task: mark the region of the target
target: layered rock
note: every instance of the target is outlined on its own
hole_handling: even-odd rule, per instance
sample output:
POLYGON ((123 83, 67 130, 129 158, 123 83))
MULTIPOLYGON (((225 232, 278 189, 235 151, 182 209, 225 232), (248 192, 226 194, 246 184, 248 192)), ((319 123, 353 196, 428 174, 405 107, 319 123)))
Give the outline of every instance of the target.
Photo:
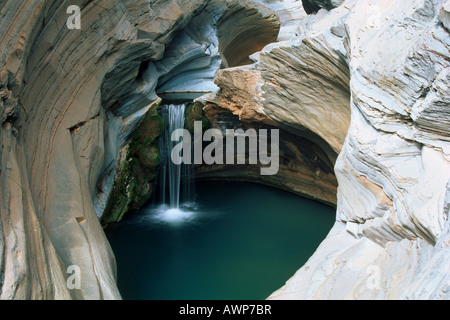
POLYGON ((193 14, 204 6, 204 1, 155 1, 151 9, 145 1, 102 1, 101 5, 91 1, 76 1, 81 9, 81 30, 69 30, 66 26, 68 1, 55 2, 31 1, 5 1, 1 7, 0 61, 2 129, 0 135, 2 141, 0 178, 1 182, 0 282, 2 299, 116 299, 121 297, 116 285, 114 256, 104 234, 95 211, 94 204, 99 177, 114 165, 121 145, 145 113, 148 103, 128 109, 120 109, 127 95, 137 87, 141 62, 159 59, 163 56, 165 43, 171 40, 178 28, 183 28, 193 14), (73 265, 79 266, 81 287, 71 290, 67 285, 68 267, 73 265), (166 27, 156 30, 157 38, 148 37, 148 25, 155 21, 166 27))
POLYGON ((273 10, 256 2, 251 1, 243 7, 239 1, 232 4, 229 8, 222 16, 218 22, 218 38, 224 64, 228 68, 251 63, 249 56, 254 53, 261 50, 265 45, 274 41, 277 39, 280 27, 279 17, 273 10))
MULTIPOLYGON (((145 116, 161 101, 155 92, 172 82, 176 86, 184 72, 193 83, 204 78, 198 76, 199 63, 211 70, 208 76, 211 82, 220 65, 219 42, 207 28, 216 28, 216 22, 234 6, 233 1, 176 0, 151 2, 131 0, 94 2, 84 1, 54 3, 30 0, 21 2, 5 1, 1 7, 0 110, 2 115, 0 176, 2 188, 0 247, 0 271, 1 299, 120 299, 115 280, 115 260, 98 220, 112 207, 119 218, 128 209, 120 210, 123 203, 114 204, 113 195, 119 191, 124 198, 124 208, 131 208, 150 195, 151 183, 158 160, 153 136, 141 136, 149 129, 145 116), (77 5, 81 10, 81 30, 66 28, 68 5, 77 5), (68 266, 77 265, 81 271, 81 289, 71 290, 66 284, 68 266), (172 50, 180 47, 182 36, 188 36, 188 47, 182 57, 171 64, 169 58, 172 50), (125 170, 132 161, 139 164, 129 171, 125 170), (164 65, 172 65, 164 71, 164 65)), ((262 16, 261 11, 267 12, 277 27, 276 13, 254 2, 244 1, 243 5, 252 17, 256 6, 256 16, 246 21, 249 29, 262 16)))
POLYGON ((265 6, 253 0, 239 1, 224 1, 216 0, 211 2, 196 16, 187 25, 168 46, 164 59, 154 64, 158 77, 158 84, 156 91, 159 96, 167 100, 191 100, 204 94, 217 90, 214 79, 219 69, 223 66, 231 66, 251 63, 249 55, 260 50, 267 44, 276 40, 280 26, 279 18, 276 12, 265 6))
POLYGON ((281 148, 280 170, 276 176, 262 178, 258 173, 259 168, 226 166, 202 167, 197 170, 197 178, 224 177, 227 171, 229 177, 251 180, 282 188, 331 204, 336 204, 336 195, 337 183, 334 175, 333 168, 338 155, 342 148, 350 121, 350 102, 349 73, 340 20, 347 13, 347 9, 340 9, 315 23, 318 17, 308 17, 304 14, 297 26, 297 30, 304 30, 300 37, 294 36, 291 40, 274 43, 267 46, 261 51, 252 55, 254 64, 220 70, 215 81, 220 90, 196 100, 205 105, 205 113, 215 127, 221 128, 224 133, 226 129, 240 126, 244 128, 276 128, 280 130, 281 148))
POLYGON ((450 168, 448 142, 449 56, 449 32, 444 23, 446 2, 438 1, 348 1, 344 5, 349 11, 344 20, 347 56, 349 61, 352 117, 347 137, 335 168, 339 184, 337 219, 335 226, 310 260, 279 290, 269 298, 278 299, 449 299, 449 220, 450 168))
POLYGON ((258 166, 198 166, 199 179, 240 178, 269 184, 337 205, 337 221, 331 232, 305 266, 270 298, 274 299, 375 298, 448 298, 449 270, 450 149, 449 144, 449 1, 438 0, 384 1, 373 0, 323 1, 296 1, 249 1, 158 0, 150 2, 137 0, 60 2, 30 1, 4 1, 0 9, 0 112, 3 124, 0 133, 0 298, 7 299, 118 299, 114 256, 103 232, 99 217, 112 222, 148 199, 158 160, 155 142, 162 129, 155 111, 161 100, 158 94, 214 92, 197 100, 190 119, 204 120, 216 128, 276 128, 280 130, 280 170, 277 176, 261 178, 258 166), (68 30, 66 8, 73 4, 81 6, 82 30, 68 30), (75 265, 81 269, 81 288, 72 290, 67 285, 68 267, 75 265), (220 66, 233 66, 219 72, 220 66))

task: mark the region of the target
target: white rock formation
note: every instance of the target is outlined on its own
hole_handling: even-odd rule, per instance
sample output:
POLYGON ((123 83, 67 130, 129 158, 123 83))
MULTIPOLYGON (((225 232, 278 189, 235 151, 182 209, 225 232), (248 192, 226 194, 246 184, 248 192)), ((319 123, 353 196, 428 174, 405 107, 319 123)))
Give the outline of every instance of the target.
MULTIPOLYGON (((449 2, 421 0, 401 1, 366 1, 346 1, 338 10, 347 9, 348 13, 342 21, 350 70, 351 108, 351 125, 335 168, 339 184, 337 219, 335 226, 310 260, 279 290, 271 295, 270 299, 449 299, 450 277, 450 144, 449 91, 450 34, 446 25, 449 2)), ((320 20, 314 24, 320 26, 320 20)))

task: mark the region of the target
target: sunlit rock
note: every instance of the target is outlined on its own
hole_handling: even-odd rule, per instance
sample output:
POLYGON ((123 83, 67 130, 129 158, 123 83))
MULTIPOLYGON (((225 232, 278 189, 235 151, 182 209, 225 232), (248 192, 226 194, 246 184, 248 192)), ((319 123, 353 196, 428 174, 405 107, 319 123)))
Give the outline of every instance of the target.
POLYGON ((409 3, 402 1, 356 1, 345 21, 346 45, 350 69, 351 109, 352 115, 350 128, 335 168, 339 184, 337 222, 330 234, 303 268, 278 291, 270 298, 307 299, 448 299, 449 277, 449 199, 450 165, 448 151, 448 88, 449 32, 441 22, 444 2, 416 1, 409 3))

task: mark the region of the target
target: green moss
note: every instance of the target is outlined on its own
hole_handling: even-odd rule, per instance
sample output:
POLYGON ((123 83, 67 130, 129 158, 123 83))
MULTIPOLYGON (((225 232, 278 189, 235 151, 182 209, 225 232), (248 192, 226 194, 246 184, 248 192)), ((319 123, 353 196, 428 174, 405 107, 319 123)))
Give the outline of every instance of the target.
POLYGON ((162 133, 164 129, 163 121, 161 117, 158 113, 156 107, 152 107, 144 117, 140 126, 138 130, 137 129, 132 138, 131 144, 130 144, 132 151, 138 149, 141 145, 146 144, 151 144, 156 145, 158 138, 162 133))
POLYGON ((105 227, 108 223, 118 222, 122 219, 124 214, 129 211, 129 199, 127 194, 127 190, 129 186, 132 179, 130 172, 131 168, 131 162, 127 155, 127 159, 120 169, 119 167, 118 177, 114 185, 107 205, 102 223, 105 227))
POLYGON ((139 160, 143 167, 148 168, 155 168, 159 166, 161 160, 158 148, 158 146, 153 145, 148 142, 145 144, 140 148, 139 155, 139 160))
POLYGON ((209 120, 205 115, 203 108, 204 107, 201 103, 197 102, 193 102, 195 103, 190 104, 186 107, 185 114, 185 129, 186 129, 192 133, 194 132, 194 124, 197 120, 202 122, 202 128, 203 132, 211 128, 211 124, 209 120))
POLYGON ((124 215, 131 210, 136 210, 142 207, 151 197, 153 181, 157 175, 160 162, 160 157, 158 147, 158 138, 162 133, 164 128, 162 119, 157 110, 158 105, 154 105, 147 113, 144 117, 140 126, 133 135, 128 147, 126 159, 118 170, 112 192, 109 198, 102 223, 105 226, 111 223, 121 221, 124 215))

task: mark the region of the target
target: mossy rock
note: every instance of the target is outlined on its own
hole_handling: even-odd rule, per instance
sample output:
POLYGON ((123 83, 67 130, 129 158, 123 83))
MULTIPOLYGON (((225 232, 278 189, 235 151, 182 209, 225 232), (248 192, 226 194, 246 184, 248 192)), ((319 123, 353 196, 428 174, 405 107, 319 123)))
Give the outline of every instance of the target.
POLYGON ((161 161, 158 146, 151 143, 151 141, 147 141, 142 147, 140 150, 139 155, 139 160, 141 164, 144 168, 148 168, 150 169, 158 167, 161 161))
POLYGON ((131 141, 127 147, 126 156, 122 163, 118 165, 114 184, 102 221, 104 228, 110 223, 119 222, 127 212, 141 208, 150 198, 153 190, 153 181, 156 177, 160 162, 160 157, 158 147, 158 139, 164 129, 162 119, 157 110, 158 105, 154 105, 147 113, 144 117, 140 126, 133 135, 131 141))
POLYGON ((109 224, 109 223, 118 222, 122 219, 125 213, 129 211, 129 205, 130 203, 128 194, 129 186, 132 180, 131 167, 132 169, 132 160, 127 158, 127 160, 119 166, 116 178, 113 189, 109 197, 109 201, 105 210, 105 214, 102 220, 102 224, 105 226, 109 224))
POLYGON ((202 128, 203 132, 211 128, 211 124, 209 120, 205 115, 203 108, 204 107, 201 103, 197 102, 188 105, 185 110, 185 129, 186 129, 192 133, 194 132, 194 124, 197 120, 202 122, 202 128))
POLYGON ((141 162, 136 162, 133 166, 133 178, 130 184, 129 194, 128 196, 130 203, 130 210, 137 210, 141 208, 150 198, 153 190, 152 183, 153 179, 149 179, 149 175, 146 173, 146 169, 142 167, 141 162))
POLYGON ((158 137, 162 134, 164 129, 164 125, 161 116, 158 114, 156 106, 153 106, 147 113, 144 117, 138 130, 134 134, 132 140, 132 149, 140 145, 149 143, 156 144, 158 137))

